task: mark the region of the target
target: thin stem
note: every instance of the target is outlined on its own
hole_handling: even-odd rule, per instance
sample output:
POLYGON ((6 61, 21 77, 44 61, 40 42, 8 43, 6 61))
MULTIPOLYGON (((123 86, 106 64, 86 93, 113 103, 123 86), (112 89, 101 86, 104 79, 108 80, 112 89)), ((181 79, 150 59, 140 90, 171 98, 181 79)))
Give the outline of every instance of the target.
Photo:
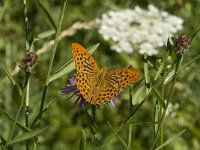
MULTIPOLYGON (((27 3, 27 1, 25 0, 23 0, 24 8, 24 15, 25 31, 25 35, 26 41, 25 41, 26 43, 25 44, 26 52, 30 51, 29 50, 29 43, 28 34, 29 32, 28 19, 27 3)), ((27 88, 25 89, 24 90, 26 94, 26 98, 25 113, 25 126, 28 127, 29 125, 29 79, 27 82, 27 88)), ((29 140, 26 140, 26 150, 29 150, 29 140)), ((29 74, 27 71, 26 74, 29 74)), ((24 98, 23 99, 24 101, 24 98)))
POLYGON ((193 63, 200 58, 200 55, 198 55, 195 57, 190 61, 178 70, 178 73, 189 66, 193 63))
POLYGON ((23 0, 24 8, 24 15, 25 29, 25 33, 26 43, 25 47, 26 45, 26 51, 28 51, 29 47, 28 35, 29 31, 28 22, 27 9, 27 1, 25 0, 23 0))
MULTIPOLYGON (((163 132, 164 132, 163 124, 161 124, 160 127, 160 145, 163 144, 164 136, 163 132)), ((159 104, 160 109, 159 118, 160 119, 162 117, 163 109, 161 104, 159 104)), ((163 149, 163 148, 162 147, 162 149, 163 149)))
POLYGON ((129 131, 128 144, 128 149, 132 150, 131 149, 132 137, 132 122, 129 127, 129 131))
MULTIPOLYGON (((131 149, 132 133, 132 125, 131 123, 129 127, 129 131, 128 144, 128 149, 131 149)), ((131 116, 133 109, 133 104, 132 95, 130 87, 129 88, 129 93, 130 101, 129 99, 130 105, 129 103, 130 107, 130 116, 131 116)))
POLYGON ((94 124, 96 120, 96 109, 95 105, 92 105, 92 117, 94 124))
MULTIPOLYGON (((162 123, 160 131, 160 144, 163 144, 164 140, 164 126, 162 123)), ((164 82, 162 82, 161 91, 161 96, 163 100, 164 98, 164 94, 165 90, 163 89, 165 89, 164 82)), ((159 120, 161 117, 163 112, 163 108, 161 104, 160 105, 160 111, 159 120)), ((163 147, 162 149, 164 149, 163 147)), ((165 58, 165 60, 166 60, 166 59, 165 58)))
POLYGON ((175 70, 173 78, 170 89, 167 99, 166 106, 166 108, 165 108, 160 120, 160 122, 157 130, 153 144, 151 148, 151 150, 155 149, 154 148, 154 146, 157 140, 159 131, 160 131, 160 129, 164 119, 168 106, 171 100, 171 98, 174 87, 177 77, 177 73, 179 69, 180 64, 182 57, 182 55, 178 55, 178 57, 175 70))
POLYGON ((129 96, 130 100, 129 98, 130 111, 130 115, 131 115, 133 110, 133 106, 132 93, 131 93, 132 91, 129 86, 129 96))
MULTIPOLYGON (((28 127, 29 127, 29 89, 30 85, 29 84, 29 79, 28 81, 26 91, 26 98, 25 102, 26 100, 25 105, 25 126, 28 127)), ((26 140, 26 150, 29 150, 29 140, 26 140)))
POLYGON ((49 82, 48 82, 51 72, 55 56, 57 48, 57 46, 59 38, 59 34, 61 30, 62 22, 64 17, 65 11, 67 0, 63 0, 62 8, 60 17, 58 26, 57 31, 55 36, 55 40, 53 46, 52 45, 52 50, 50 58, 50 64, 48 69, 48 73, 47 73, 45 85, 44 85, 42 97, 40 107, 39 116, 38 120, 39 118, 39 125, 41 120, 41 119, 44 106, 45 98, 46 100, 46 95, 48 87, 49 82))
POLYGON ((46 84, 43 88, 42 98, 40 106, 39 116, 38 114, 39 123, 40 125, 40 122, 43 110, 44 104, 45 98, 46 100, 46 95, 48 87, 46 84))

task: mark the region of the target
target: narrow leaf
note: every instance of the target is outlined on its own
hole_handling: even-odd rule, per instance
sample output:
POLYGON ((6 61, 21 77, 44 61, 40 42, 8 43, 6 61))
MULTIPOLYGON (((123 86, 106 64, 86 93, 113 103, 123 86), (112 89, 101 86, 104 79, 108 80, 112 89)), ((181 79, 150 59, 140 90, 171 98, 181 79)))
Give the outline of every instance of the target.
POLYGON ((14 144, 15 143, 22 142, 26 140, 34 137, 40 134, 46 130, 48 128, 46 127, 47 128, 38 129, 25 133, 15 138, 10 140, 7 144, 8 145, 14 144))
POLYGON ((148 92, 150 88, 150 81, 149 70, 148 66, 149 68, 148 64, 147 55, 144 55, 144 61, 145 59, 144 66, 144 73, 145 81, 147 89, 148 92))
MULTIPOLYGON (((48 83, 49 83, 55 80, 56 79, 57 79, 63 76, 64 75, 65 75, 69 73, 75 69, 75 65, 73 59, 72 59, 69 61, 54 73, 51 75, 48 81, 48 83)), ((94 45, 90 48, 88 48, 88 49, 91 54, 98 48, 100 44, 98 43, 94 45)))
POLYGON ((154 150, 158 150, 172 143, 179 137, 184 133, 186 132, 186 129, 181 130, 179 133, 178 133, 170 138, 162 144, 157 148, 154 150))
POLYGON ((116 136, 123 144, 126 148, 127 150, 128 148, 128 147, 124 140, 122 139, 114 129, 109 122, 107 122, 109 126, 112 130, 116 136))
POLYGON ((11 82, 13 86, 14 85, 17 83, 15 81, 9 72, 5 67, 3 70, 5 74, 11 82))
POLYGON ((175 71, 175 69, 171 71, 167 76, 164 81, 164 85, 168 84, 172 79, 174 75, 175 71))
POLYGON ((34 41, 38 41, 38 40, 46 38, 56 33, 55 30, 50 30, 43 32, 37 35, 34 39, 34 41))
POLYGON ((21 102, 22 98, 21 100, 22 94, 21 90, 18 84, 15 84, 12 88, 12 99, 18 107, 20 106, 21 102))
POLYGON ((80 150, 86 150, 86 135, 84 130, 82 130, 82 132, 80 142, 80 150))
POLYGON ((141 102, 140 100, 144 100, 143 99, 145 95, 144 94, 144 90, 145 90, 144 86, 140 87, 135 93, 133 90, 131 96, 132 94, 132 105, 135 105, 141 102))
POLYGON ((51 15, 41 0, 37 0, 37 2, 40 7, 45 14, 51 24, 55 30, 56 31, 57 31, 57 27, 51 15))
MULTIPOLYGON (((3 116, 7 119, 12 122, 16 121, 15 120, 13 117, 8 114, 9 113, 4 110, 5 109, 0 108, 0 114, 2 114, 2 116, 3 116)), ((28 132, 26 131, 30 131, 32 130, 24 126, 20 123, 17 121, 16 123, 17 127, 23 131, 28 132)))

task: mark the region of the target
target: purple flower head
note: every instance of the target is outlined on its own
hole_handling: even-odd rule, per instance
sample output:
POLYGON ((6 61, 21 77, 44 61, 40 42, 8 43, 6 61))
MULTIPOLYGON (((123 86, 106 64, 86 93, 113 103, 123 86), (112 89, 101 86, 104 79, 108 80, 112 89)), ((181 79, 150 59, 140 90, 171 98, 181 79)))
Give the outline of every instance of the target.
POLYGON ((68 80, 72 83, 71 84, 67 84, 64 88, 61 89, 61 93, 64 94, 66 94, 73 93, 71 97, 69 98, 71 98, 75 95, 77 95, 78 96, 75 102, 74 103, 73 107, 77 105, 81 106, 80 107, 80 109, 83 105, 85 109, 87 106, 87 102, 83 97, 80 92, 77 86, 76 80, 75 78, 71 78, 68 80))
MULTIPOLYGON (((75 78, 69 78, 71 79, 67 79, 69 80, 71 84, 67 84, 64 88, 61 89, 61 93, 63 94, 67 94, 72 93, 72 96, 70 97, 71 99, 74 95, 78 96, 73 105, 73 107, 77 105, 79 105, 81 109, 82 107, 87 108, 87 105, 90 103, 88 102, 87 102, 80 92, 77 86, 77 83, 75 78)), ((115 103, 114 105, 115 100, 118 100, 120 98, 118 94, 115 98, 110 101, 110 102, 113 107, 115 107, 115 103)), ((96 105, 96 108, 99 109, 100 109, 100 105, 96 105)))

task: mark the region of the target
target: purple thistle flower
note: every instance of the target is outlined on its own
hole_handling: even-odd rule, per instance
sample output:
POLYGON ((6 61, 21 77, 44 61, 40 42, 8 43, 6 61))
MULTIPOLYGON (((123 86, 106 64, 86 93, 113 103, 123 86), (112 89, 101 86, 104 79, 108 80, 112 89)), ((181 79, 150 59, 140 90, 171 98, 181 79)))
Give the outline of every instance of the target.
MULTIPOLYGON (((67 79, 71 82, 71 84, 67 84, 64 88, 61 89, 61 93, 64 94, 66 94, 73 93, 71 97, 70 96, 70 100, 74 95, 78 96, 73 105, 74 108, 76 105, 80 105, 79 106, 81 109, 83 105, 84 108, 87 108, 87 104, 88 106, 89 102, 87 102, 80 92, 77 86, 77 83, 75 78, 69 78, 71 79, 67 79)), ((111 105, 114 107, 115 107, 115 103, 114 105, 115 100, 118 100, 120 98, 118 94, 114 99, 110 101, 111 105)), ((100 105, 96 105, 96 108, 99 109, 100 109, 100 105)))
POLYGON ((75 95, 79 96, 78 97, 75 102, 74 101, 73 107, 77 105, 81 106, 80 107, 80 109, 83 105, 85 109, 87 106, 87 102, 83 97, 80 92, 77 86, 76 80, 75 78, 71 78, 68 80, 72 83, 71 84, 67 84, 64 88, 61 89, 61 93, 63 94, 67 94, 72 93, 74 94, 69 98, 71 98, 75 95))

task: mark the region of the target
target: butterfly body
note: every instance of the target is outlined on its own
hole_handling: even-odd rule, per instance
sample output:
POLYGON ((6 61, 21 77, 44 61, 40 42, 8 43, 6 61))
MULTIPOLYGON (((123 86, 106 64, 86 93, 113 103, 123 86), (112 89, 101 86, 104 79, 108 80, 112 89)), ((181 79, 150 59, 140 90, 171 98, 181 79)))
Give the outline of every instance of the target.
POLYGON ((108 102, 112 100, 118 95, 120 91, 127 87, 129 85, 137 81, 141 78, 141 72, 131 67, 123 69, 107 71, 106 70, 105 68, 99 69, 99 68, 92 56, 87 50, 79 44, 73 42, 72 47, 72 51, 74 59, 77 72, 76 79, 78 88, 80 92, 87 102, 88 102, 94 105, 99 104, 103 104, 108 102))

